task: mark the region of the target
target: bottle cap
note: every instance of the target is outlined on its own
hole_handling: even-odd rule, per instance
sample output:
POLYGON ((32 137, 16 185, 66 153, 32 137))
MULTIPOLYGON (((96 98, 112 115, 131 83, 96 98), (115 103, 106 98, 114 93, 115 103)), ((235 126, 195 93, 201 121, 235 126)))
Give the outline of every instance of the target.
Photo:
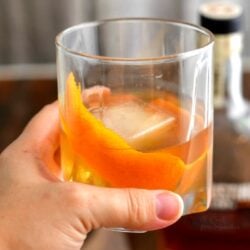
POLYGON ((233 3, 225 2, 212 2, 208 3, 202 4, 199 11, 200 15, 200 24, 215 34, 226 34, 236 32, 240 30, 241 30, 242 14, 242 10, 241 6, 238 5, 233 3))

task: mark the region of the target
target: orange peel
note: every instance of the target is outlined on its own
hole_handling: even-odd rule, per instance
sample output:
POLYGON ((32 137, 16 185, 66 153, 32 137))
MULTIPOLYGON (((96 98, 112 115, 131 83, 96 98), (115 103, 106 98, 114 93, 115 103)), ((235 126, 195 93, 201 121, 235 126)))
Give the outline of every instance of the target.
POLYGON ((97 173, 109 186, 116 187, 128 187, 152 189, 162 189, 175 190, 179 184, 185 171, 186 166, 180 158, 165 152, 158 151, 156 152, 140 152, 134 149, 120 136, 110 129, 106 128, 103 123, 94 117, 83 104, 81 85, 76 82, 73 73, 70 73, 67 82, 67 86, 65 96, 65 102, 60 111, 64 132, 71 147, 75 155, 84 162, 93 173, 97 173))

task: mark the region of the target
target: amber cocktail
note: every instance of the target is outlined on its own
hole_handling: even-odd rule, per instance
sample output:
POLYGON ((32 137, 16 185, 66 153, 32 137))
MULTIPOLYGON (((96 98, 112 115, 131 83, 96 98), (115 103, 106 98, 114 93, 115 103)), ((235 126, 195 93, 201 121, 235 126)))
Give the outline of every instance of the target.
POLYGON ((61 122, 61 159, 63 179, 101 186, 126 188, 130 187, 150 189, 165 189, 173 191, 181 195, 185 205, 185 214, 206 210, 210 202, 211 184, 212 144, 213 118, 211 74, 212 37, 209 32, 199 27, 183 23, 149 19, 124 19, 87 23, 67 29, 57 37, 57 50, 59 107, 61 122))

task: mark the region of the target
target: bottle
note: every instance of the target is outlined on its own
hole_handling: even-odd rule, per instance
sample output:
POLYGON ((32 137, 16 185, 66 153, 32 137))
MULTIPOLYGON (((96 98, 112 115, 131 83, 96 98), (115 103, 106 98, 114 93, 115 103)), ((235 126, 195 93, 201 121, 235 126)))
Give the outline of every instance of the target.
POLYGON ((215 109, 226 108, 229 119, 237 119, 243 116, 248 111, 248 106, 242 95, 242 63, 241 54, 243 46, 242 19, 242 10, 241 6, 227 2, 209 2, 200 6, 200 21, 201 25, 213 32, 215 37, 214 56, 214 105, 215 109))
POLYGON ((220 190, 221 197, 227 196, 227 191, 230 196, 233 191, 228 189, 225 183, 233 183, 241 186, 243 182, 250 182, 250 173, 249 169, 250 155, 250 104, 243 98, 242 89, 242 55, 243 43, 242 20, 243 11, 240 5, 224 2, 212 1, 201 5, 199 12, 201 25, 207 28, 213 32, 215 37, 214 56, 214 126, 214 150, 213 173, 213 178, 215 185, 222 182, 225 192, 220 190))

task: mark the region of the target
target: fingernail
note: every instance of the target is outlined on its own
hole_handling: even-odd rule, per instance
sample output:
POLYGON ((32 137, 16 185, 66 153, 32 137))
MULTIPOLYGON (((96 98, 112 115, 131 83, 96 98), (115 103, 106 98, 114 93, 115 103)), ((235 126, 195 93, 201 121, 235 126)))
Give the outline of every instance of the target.
POLYGON ((169 221, 174 220, 178 218, 182 215, 183 211, 183 202, 181 198, 176 194, 169 192, 165 192, 157 195, 156 210, 157 215, 159 219, 169 221))

